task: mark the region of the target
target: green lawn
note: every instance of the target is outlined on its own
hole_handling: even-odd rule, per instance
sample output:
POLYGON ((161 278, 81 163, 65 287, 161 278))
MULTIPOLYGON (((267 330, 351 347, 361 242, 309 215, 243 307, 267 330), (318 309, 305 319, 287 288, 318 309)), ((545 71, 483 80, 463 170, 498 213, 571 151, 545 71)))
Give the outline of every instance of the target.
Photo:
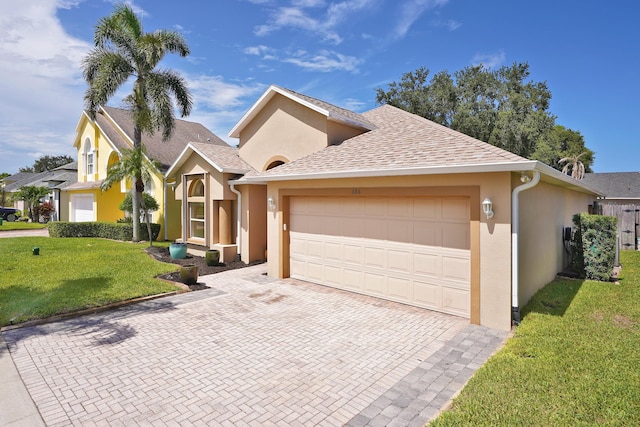
POLYGON ((143 251, 148 243, 137 244, 90 238, 17 237, 0 239, 0 326, 9 325, 11 318, 16 323, 36 319, 144 296, 177 290, 175 286, 154 278, 156 275, 176 270, 176 265, 161 263, 153 259, 143 251), (32 255, 32 248, 40 247, 40 256, 32 255))
POLYGON ((41 229, 46 228, 47 224, 35 223, 30 223, 21 221, 11 222, 2 220, 4 221, 0 227, 0 231, 11 230, 22 230, 37 229, 41 229))
POLYGON ((452 409, 442 414, 432 425, 437 426, 482 425, 638 425, 640 418, 640 252, 624 251, 621 255, 622 271, 620 284, 572 280, 556 280, 538 292, 525 308, 523 321, 505 347, 477 372, 454 403, 452 409))

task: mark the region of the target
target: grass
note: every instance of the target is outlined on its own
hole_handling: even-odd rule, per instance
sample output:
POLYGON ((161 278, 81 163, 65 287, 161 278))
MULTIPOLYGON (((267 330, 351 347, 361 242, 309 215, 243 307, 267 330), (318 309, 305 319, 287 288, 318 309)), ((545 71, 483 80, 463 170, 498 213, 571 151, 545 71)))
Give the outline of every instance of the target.
POLYGON ((513 338, 477 372, 454 402, 452 408, 433 422, 432 426, 490 425, 637 425, 640 412, 640 252, 623 251, 620 258, 623 265, 620 284, 586 281, 557 279, 538 292, 523 310, 524 317, 513 338))
POLYGON ((21 221, 11 222, 2 220, 4 221, 0 227, 0 231, 11 230, 20 230, 41 229, 46 228, 47 224, 39 223, 32 223, 21 221))
POLYGON ((0 239, 0 326, 32 320, 83 309, 101 306, 111 303, 176 290, 175 285, 153 278, 157 275, 177 270, 175 265, 158 262, 142 251, 149 243, 136 244, 91 238, 18 237, 0 239), (40 248, 40 256, 32 255, 33 246, 40 248))

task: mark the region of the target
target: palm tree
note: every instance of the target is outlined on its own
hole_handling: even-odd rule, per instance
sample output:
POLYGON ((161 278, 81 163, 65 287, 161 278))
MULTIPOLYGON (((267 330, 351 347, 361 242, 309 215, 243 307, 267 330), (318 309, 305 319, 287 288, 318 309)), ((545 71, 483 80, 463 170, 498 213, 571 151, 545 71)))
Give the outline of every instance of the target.
MULTIPOLYGON (((100 187, 103 192, 108 190, 115 184, 127 179, 138 178, 144 183, 150 181, 153 168, 158 168, 158 165, 148 160, 144 153, 144 145, 133 149, 121 149, 122 156, 119 161, 109 166, 107 170, 107 175, 100 187)), ((142 209, 145 215, 149 240, 149 245, 152 246, 153 239, 151 229, 150 218, 147 211, 145 199, 141 194, 139 198, 142 209)), ((133 209, 132 217, 134 232, 137 233, 137 229, 139 225, 139 217, 136 223, 134 216, 140 214, 133 209)), ((131 194, 132 198, 132 209, 136 206, 133 200, 133 196, 138 193, 134 190, 131 194)))
POLYGON ((584 152, 578 155, 570 155, 563 158, 558 161, 559 165, 565 163, 565 164, 562 170, 562 174, 569 174, 569 169, 571 169, 571 176, 575 179, 580 180, 584 178, 585 172, 585 167, 581 160, 580 162, 580 157, 588 153, 584 152))
MULTIPOLYGON (((143 32, 142 24, 129 5, 119 3, 112 14, 99 20, 95 28, 94 41, 95 47, 83 60, 83 76, 89 86, 84 96, 86 109, 91 118, 95 119, 99 106, 104 105, 129 79, 134 78, 132 91, 124 100, 125 104, 130 112, 134 126, 133 143, 134 150, 142 147, 142 133, 152 134, 156 131, 162 131, 163 140, 169 140, 175 126, 174 100, 182 117, 188 116, 192 108, 192 100, 184 79, 177 73, 171 70, 157 69, 159 63, 167 53, 176 53, 183 57, 187 56, 190 52, 185 40, 179 33, 160 29, 152 33, 143 32)), ((140 195, 144 190, 144 183, 140 171, 134 171, 132 192, 133 208, 133 241, 139 241, 138 227, 139 223, 140 195)))
POLYGON ((26 202, 29 212, 29 216, 33 222, 39 222, 39 208, 41 199, 50 193, 50 189, 43 186, 23 186, 17 191, 13 193, 11 197, 12 201, 20 200, 26 202))

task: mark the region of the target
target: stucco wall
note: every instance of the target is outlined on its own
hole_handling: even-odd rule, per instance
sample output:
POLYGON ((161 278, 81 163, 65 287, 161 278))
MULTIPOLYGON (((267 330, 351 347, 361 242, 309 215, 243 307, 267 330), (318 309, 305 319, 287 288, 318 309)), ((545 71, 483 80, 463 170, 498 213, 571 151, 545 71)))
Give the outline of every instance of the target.
MULTIPOLYGON (((571 227, 573 214, 588 211, 588 206, 593 203, 595 196, 561 187, 544 182, 540 182, 537 186, 520 193, 519 207, 520 217, 519 242, 519 304, 521 308, 538 290, 554 279, 554 277, 566 267, 569 261, 568 255, 565 251, 562 236, 563 227, 571 227)), ((519 180, 515 185, 520 184, 519 180)))
POLYGON ((276 214, 272 212, 267 212, 266 205, 266 186, 262 185, 241 185, 237 187, 240 191, 242 195, 241 230, 240 229, 241 249, 241 260, 248 263, 254 261, 264 260, 267 247, 267 215, 272 216, 276 214))
POLYGON ((333 121, 328 121, 327 125, 328 133, 327 139, 329 145, 332 145, 340 143, 348 139, 363 133, 366 131, 364 130, 355 128, 351 126, 348 126, 342 123, 338 123, 333 121))
MULTIPOLYGON (((510 257, 511 253, 510 199, 511 179, 509 172, 502 173, 443 175, 354 179, 317 180, 282 182, 273 182, 268 184, 267 196, 278 201, 277 211, 267 213, 269 275, 279 278, 287 274, 282 268, 282 241, 285 236, 281 231, 285 227, 281 194, 294 189, 345 189, 359 190, 361 194, 367 193, 366 189, 387 188, 399 189, 394 195, 412 195, 412 188, 441 187, 446 194, 446 187, 476 187, 480 200, 489 197, 493 202, 495 214, 494 218, 487 220, 483 214, 479 214, 479 228, 478 232, 480 261, 478 266, 480 286, 480 324, 490 327, 507 330, 511 327, 510 299, 511 269, 510 257)), ((480 210, 479 202, 470 209, 480 210)))
POLYGON ((239 153, 240 157, 257 170, 262 171, 274 160, 285 160, 292 161, 314 152, 318 151, 327 146, 327 121, 326 117, 306 107, 292 101, 277 93, 250 123, 241 131, 240 138, 239 153))

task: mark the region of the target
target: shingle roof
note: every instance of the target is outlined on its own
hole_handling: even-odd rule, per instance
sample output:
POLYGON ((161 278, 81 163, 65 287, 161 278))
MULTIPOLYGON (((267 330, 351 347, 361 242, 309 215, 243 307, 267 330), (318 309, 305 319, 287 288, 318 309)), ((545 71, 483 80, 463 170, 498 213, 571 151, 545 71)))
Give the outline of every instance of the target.
POLYGON ((30 172, 20 172, 7 177, 6 177, 0 181, 4 182, 7 186, 7 187, 12 184, 20 182, 20 181, 30 179, 34 177, 38 173, 30 172))
POLYGON ((614 173, 587 173, 582 180, 582 182, 598 190, 604 194, 606 198, 613 199, 640 199, 640 172, 618 172, 614 173))
POLYGON ((339 107, 321 100, 294 91, 290 89, 274 85, 274 86, 288 93, 320 108, 329 112, 329 117, 334 117, 341 118, 347 121, 360 124, 365 125, 369 128, 374 128, 376 125, 369 121, 363 114, 357 113, 347 109, 339 107))
POLYGON ((226 147, 217 145, 192 142, 191 145, 199 151, 205 156, 225 171, 232 171, 235 173, 244 173, 253 171, 252 167, 239 157, 238 153, 238 149, 227 145, 226 147))
MULTIPOLYGON (((177 158, 189 142, 199 142, 228 147, 228 144, 199 123, 176 119, 174 132, 168 141, 163 142, 161 132, 157 132, 151 136, 143 133, 142 140, 148 157, 160 163, 162 170, 166 170, 177 158)), ((127 148, 132 148, 131 143, 125 139, 114 125, 100 112, 96 117, 96 122, 111 141, 118 149, 127 148)), ((101 107, 125 133, 132 142, 133 139, 133 123, 127 110, 111 107, 101 107)))
POLYGON ((6 186, 4 191, 13 192, 25 186, 43 186, 51 188, 57 188, 61 189, 73 184, 77 181, 77 169, 74 173, 72 166, 77 163, 73 162, 63 166, 65 169, 57 168, 52 170, 39 173, 30 173, 26 175, 20 180, 6 186))
POLYGON ((362 114, 367 120, 376 125, 375 129, 347 140, 338 145, 329 146, 322 150, 297 160, 264 172, 258 176, 289 176, 314 174, 407 169, 411 168, 453 166, 521 162, 527 159, 458 132, 392 106, 385 105, 362 114))

